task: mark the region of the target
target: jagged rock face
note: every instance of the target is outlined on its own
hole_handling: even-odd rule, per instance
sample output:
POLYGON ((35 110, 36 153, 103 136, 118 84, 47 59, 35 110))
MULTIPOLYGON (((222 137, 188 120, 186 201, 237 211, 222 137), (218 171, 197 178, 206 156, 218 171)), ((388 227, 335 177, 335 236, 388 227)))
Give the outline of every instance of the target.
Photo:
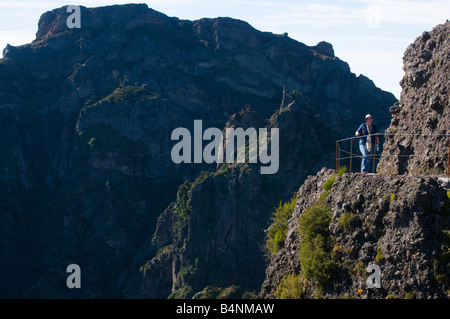
POLYGON ((405 74, 400 83, 403 88, 399 102, 394 104, 390 110, 392 117, 390 126, 386 133, 391 135, 387 135, 383 153, 378 168, 379 172, 389 174, 405 173, 412 174, 441 174, 447 171, 450 142, 450 110, 449 106, 450 80, 450 21, 437 26, 431 32, 425 32, 419 37, 406 50, 403 58, 405 74))
MULTIPOLYGON (((216 171, 216 165, 175 165, 171 160, 171 132, 178 127, 193 128, 193 119, 202 119, 204 127, 223 128, 227 125, 265 125, 275 112, 287 120, 277 122, 284 136, 293 138, 283 154, 287 173, 269 178, 273 184, 273 205, 294 190, 305 176, 317 169, 317 160, 334 152, 333 143, 337 136, 352 134, 354 125, 368 111, 360 105, 371 105, 370 110, 379 121, 388 123, 387 107, 395 102, 393 95, 378 89, 365 77, 352 75, 347 64, 335 57, 331 45, 324 43, 309 47, 286 36, 256 30, 243 21, 226 18, 191 21, 168 17, 141 4, 90 8, 81 7, 81 29, 67 29, 66 20, 69 15, 64 7, 42 14, 35 42, 17 47, 7 45, 0 63, 1 165, 0 186, 6 191, 1 194, 1 259, 9 262, 0 266, 1 297, 116 297, 139 296, 165 297, 179 276, 161 277, 171 266, 161 261, 174 260, 170 250, 157 251, 158 244, 152 245, 152 236, 162 220, 158 218, 176 198, 178 186, 186 180, 193 182, 201 170, 216 171), (78 263, 82 270, 85 289, 68 291, 65 285, 67 264, 78 263), (300 103, 294 117, 279 109, 285 86, 309 102, 300 103), (150 283, 142 293, 139 269, 141 265, 158 290, 150 283), (244 111, 251 104, 251 112, 244 111)), ((254 201, 238 212, 244 216, 258 203, 254 201)), ((246 242, 253 247, 261 234, 249 238, 246 242)), ((246 193, 255 194, 259 191, 249 183, 246 193)), ((161 242, 174 240, 168 234, 161 242)))
MULTIPOLYGON (((200 175, 193 183, 180 186, 177 199, 159 218, 153 238, 153 244, 160 252, 142 267, 142 290, 137 297, 151 298, 165 296, 189 298, 205 296, 204 288, 208 286, 222 289, 232 286, 238 286, 241 293, 234 297, 242 297, 245 292, 258 293, 264 277, 266 263, 264 246, 266 229, 273 209, 279 202, 291 196, 300 181, 304 180, 309 172, 317 171, 319 162, 333 162, 331 153, 319 151, 333 149, 333 141, 339 138, 339 133, 320 122, 314 115, 313 108, 301 94, 284 90, 283 102, 279 111, 271 118, 269 127, 280 129, 280 161, 279 172, 274 176, 260 175, 258 167, 254 164, 238 165, 221 165, 218 172, 200 175), (165 286, 160 284, 164 278, 172 278, 165 286), (158 287, 157 291, 150 287, 158 287)), ((230 117, 226 127, 233 127, 238 123, 240 128, 259 121, 256 114, 248 109, 230 117)))
MULTIPOLYGON (((401 298, 409 297, 422 298, 448 298, 448 237, 450 202, 444 187, 448 188, 448 184, 443 183, 432 177, 345 174, 336 179, 326 199, 326 203, 333 213, 329 229, 333 248, 329 253, 336 266, 330 278, 330 285, 318 295, 316 282, 307 279, 302 285, 303 293, 305 298, 352 298, 384 298, 388 297, 401 298), (366 281, 369 275, 366 271, 369 264, 377 264, 381 271, 381 288, 368 288, 366 281)), ((313 206, 323 192, 323 185, 335 173, 331 170, 323 169, 316 175, 309 177, 300 189, 295 209, 289 221, 289 228, 284 245, 272 258, 267 268, 267 277, 262 287, 262 298, 273 298, 281 279, 285 276, 302 273, 299 252, 302 241, 298 231, 298 221, 307 208, 313 206)))

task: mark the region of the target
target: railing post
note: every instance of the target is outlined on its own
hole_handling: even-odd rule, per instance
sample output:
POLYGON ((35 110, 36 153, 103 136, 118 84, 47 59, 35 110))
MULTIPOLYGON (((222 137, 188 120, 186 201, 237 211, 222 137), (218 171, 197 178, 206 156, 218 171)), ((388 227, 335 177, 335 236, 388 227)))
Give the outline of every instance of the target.
MULTIPOLYGON (((375 173, 375 167, 376 151, 376 135, 375 137, 375 143, 373 145, 373 155, 374 153, 373 158, 373 172, 371 173, 375 173)), ((367 138, 371 138, 370 136, 367 138)))
POLYGON ((353 142, 353 138, 351 138, 351 142, 350 155, 350 169, 349 171, 351 174, 352 170, 352 154, 353 142))
POLYGON ((340 147, 338 150, 338 166, 337 170, 341 169, 340 168, 340 147))
POLYGON ((336 159, 335 157, 336 161, 336 171, 338 171, 338 141, 336 141, 336 159))

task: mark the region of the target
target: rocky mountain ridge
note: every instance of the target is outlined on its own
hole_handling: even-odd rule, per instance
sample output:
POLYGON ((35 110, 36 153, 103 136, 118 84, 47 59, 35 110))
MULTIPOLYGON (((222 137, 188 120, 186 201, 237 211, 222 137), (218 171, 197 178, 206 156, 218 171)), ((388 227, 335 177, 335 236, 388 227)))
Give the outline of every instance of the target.
POLYGON ((323 43, 310 47, 287 36, 258 31, 245 22, 229 18, 203 19, 191 21, 168 17, 140 3, 93 8, 81 7, 81 29, 68 29, 66 22, 69 15, 64 6, 41 15, 35 41, 18 47, 8 45, 0 62, 0 166, 0 225, 1 297, 38 298, 87 298, 148 297, 159 298, 196 294, 206 285, 228 286, 250 284, 242 290, 258 290, 264 278, 264 253, 256 248, 263 242, 272 207, 290 196, 306 177, 319 169, 317 163, 332 162, 335 139, 353 133, 352 125, 359 122, 367 110, 359 106, 366 104, 382 126, 387 127, 389 118, 388 109, 396 100, 392 94, 380 90, 366 77, 352 74, 347 64, 335 56, 331 44, 323 43), (229 166, 176 164, 171 161, 171 132, 178 127, 193 128, 194 119, 202 119, 205 127, 248 126, 252 125, 278 127, 284 141, 280 146, 280 175, 261 177, 252 166, 229 166), (81 265, 83 289, 70 291, 66 286, 66 266, 73 263, 81 265), (252 279, 231 276, 248 267, 255 270, 252 279), (223 278, 212 270, 217 266, 223 270, 223 278), (214 219, 209 213, 213 207, 214 219))

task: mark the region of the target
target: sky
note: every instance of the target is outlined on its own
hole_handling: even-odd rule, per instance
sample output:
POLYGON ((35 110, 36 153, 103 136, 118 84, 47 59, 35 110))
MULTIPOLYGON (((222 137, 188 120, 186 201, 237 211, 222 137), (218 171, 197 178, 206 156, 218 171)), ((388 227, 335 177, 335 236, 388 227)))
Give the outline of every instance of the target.
MULTIPOLYGON (((259 30, 279 34, 287 32, 289 37, 309 45, 314 45, 321 41, 327 41, 333 45, 336 56, 348 63, 352 72, 357 75, 362 74, 369 77, 379 88, 391 92, 399 99, 401 90, 399 83, 404 74, 402 58, 405 50, 423 31, 430 31, 433 27, 450 19, 450 0, 401 0, 397 1, 387 0, 303 1, 285 0, 274 1, 262 0, 154 0, 152 1, 136 1, 136 3, 145 3, 150 7, 169 16, 192 20, 203 18, 230 17, 246 21, 259 30)), ((69 4, 90 7, 130 3, 134 1, 100 0, 79 0, 75 3, 53 0, 34 1, 30 0, 0 0, 0 55, 7 43, 14 46, 30 43, 35 37, 40 15, 45 12, 69 4)))

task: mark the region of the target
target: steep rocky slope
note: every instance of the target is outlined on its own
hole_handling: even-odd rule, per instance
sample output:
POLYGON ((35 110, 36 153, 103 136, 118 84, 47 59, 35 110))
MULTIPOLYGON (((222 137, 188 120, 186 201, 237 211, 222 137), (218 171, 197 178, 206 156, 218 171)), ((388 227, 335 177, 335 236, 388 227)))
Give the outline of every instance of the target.
MULTIPOLYGON (((324 149, 333 149, 334 141, 340 136, 338 132, 326 126, 317 119, 302 95, 285 90, 281 107, 270 120, 269 128, 278 128, 280 132, 280 158, 279 171, 274 175, 261 175, 258 165, 252 164, 222 165, 217 172, 203 173, 192 183, 184 183, 178 190, 177 198, 159 218, 153 242, 159 253, 141 268, 144 278, 144 286, 142 294, 137 296, 152 297, 171 294, 171 297, 214 297, 214 290, 217 296, 224 289, 228 288, 233 297, 242 297, 249 293, 254 296, 258 295, 264 275, 266 262, 264 245, 265 233, 273 208, 281 200, 290 196, 299 183, 304 180, 308 173, 319 169, 318 162, 332 162, 330 153, 320 152, 324 149)), ((256 117, 250 109, 231 118, 226 127, 250 125, 248 119, 256 117)))
POLYGON ((448 132, 450 115, 448 102, 449 38, 450 22, 448 21, 419 37, 405 52, 405 76, 401 83, 403 89, 400 101, 391 107, 392 120, 387 132, 401 134, 387 137, 377 174, 346 173, 342 175, 324 168, 314 176, 310 176, 299 190, 295 208, 288 222, 285 240, 280 250, 273 255, 267 268, 266 278, 261 291, 262 298, 450 298, 450 185, 445 173, 448 157, 448 136, 440 136, 448 132), (380 270, 380 287, 371 287, 373 270, 368 269, 369 265, 377 265, 380 270), (415 155, 406 158, 401 155, 415 155))
POLYGON ((390 128, 386 132, 386 142, 378 170, 386 174, 404 173, 419 174, 423 173, 430 174, 441 174, 447 170, 450 142, 449 138, 450 130, 449 96, 450 86, 450 21, 437 26, 431 32, 425 32, 412 43, 406 50, 403 58, 405 74, 400 83, 402 90, 399 102, 395 103, 390 110, 392 116, 390 128))
MULTIPOLYGON (((180 244, 199 241, 197 230, 204 231, 204 220, 192 218, 177 229, 180 233, 170 235, 169 216, 174 215, 172 202, 198 193, 216 190, 224 203, 236 192, 246 194, 242 208, 236 200, 234 215, 218 206, 216 216, 244 228, 247 235, 241 235, 239 230, 228 249, 234 253, 232 261, 223 267, 238 264, 241 270, 251 261, 237 250, 252 251, 262 237, 268 211, 257 216, 257 226, 252 226, 254 214, 290 195, 307 175, 317 170, 316 163, 326 159, 333 151, 335 137, 351 134, 353 126, 368 110, 359 107, 366 104, 385 128, 389 123, 388 107, 396 102, 394 96, 379 89, 366 77, 352 74, 347 64, 335 56, 331 45, 323 42, 311 48, 286 36, 258 31, 245 22, 228 18, 206 19, 191 21, 168 17, 141 4, 89 8, 81 7, 81 29, 68 29, 66 6, 41 15, 35 41, 16 47, 8 45, 0 62, 0 164, 2 168, 0 175, 0 260, 0 297, 115 297, 146 296, 165 298, 178 286, 187 266, 195 264, 197 252, 180 244), (223 128, 239 121, 260 127, 278 125, 283 136, 290 137, 291 144, 283 146, 280 175, 268 176, 263 181, 251 171, 246 175, 209 177, 195 184, 199 171, 216 172, 216 164, 174 164, 171 158, 171 132, 177 127, 193 128, 194 119, 203 119, 203 127, 223 128), (69 290, 65 285, 67 264, 78 263, 82 269, 83 290, 69 290), (145 284, 145 280, 156 277, 172 267, 172 260, 179 262, 173 277, 163 277, 160 290, 145 284), (164 246, 176 247, 176 257, 164 246), (257 117, 245 112, 249 104, 257 117), (145 278, 138 270, 145 264, 145 278), (262 197, 265 206, 258 207, 262 197)), ((216 221, 207 262, 199 267, 198 274, 205 285, 217 279, 207 275, 205 269, 217 265, 232 253, 222 251, 233 232, 226 229, 231 224, 216 221)), ((205 207, 193 205, 192 215, 207 214, 208 206, 219 203, 206 201, 205 207)), ((264 278, 261 253, 256 264, 255 282, 264 278)), ((203 250, 198 259, 206 258, 203 250)))
POLYGON ((300 189, 295 209, 289 221, 289 228, 284 245, 273 257, 267 269, 267 277, 261 292, 263 298, 273 298, 287 288, 280 284, 283 278, 294 278, 292 274, 303 275, 290 283, 298 289, 297 298, 429 298, 448 298, 449 280, 449 255, 450 199, 447 194, 448 184, 442 184, 436 178, 411 176, 345 174, 337 178, 328 193, 322 187, 335 173, 331 170, 323 169, 315 176, 310 176, 300 189), (302 270, 302 262, 308 264, 298 255, 303 241, 299 234, 299 220, 307 209, 315 206, 323 194, 331 216, 326 228, 325 247, 321 256, 314 248, 310 250, 311 258, 318 258, 314 262, 318 272, 306 276, 302 270), (381 288, 369 288, 366 281, 370 273, 366 271, 369 264, 377 264, 381 271, 381 288), (324 283, 319 282, 321 278, 326 278, 324 283), (327 269, 324 260, 329 262, 327 269))

